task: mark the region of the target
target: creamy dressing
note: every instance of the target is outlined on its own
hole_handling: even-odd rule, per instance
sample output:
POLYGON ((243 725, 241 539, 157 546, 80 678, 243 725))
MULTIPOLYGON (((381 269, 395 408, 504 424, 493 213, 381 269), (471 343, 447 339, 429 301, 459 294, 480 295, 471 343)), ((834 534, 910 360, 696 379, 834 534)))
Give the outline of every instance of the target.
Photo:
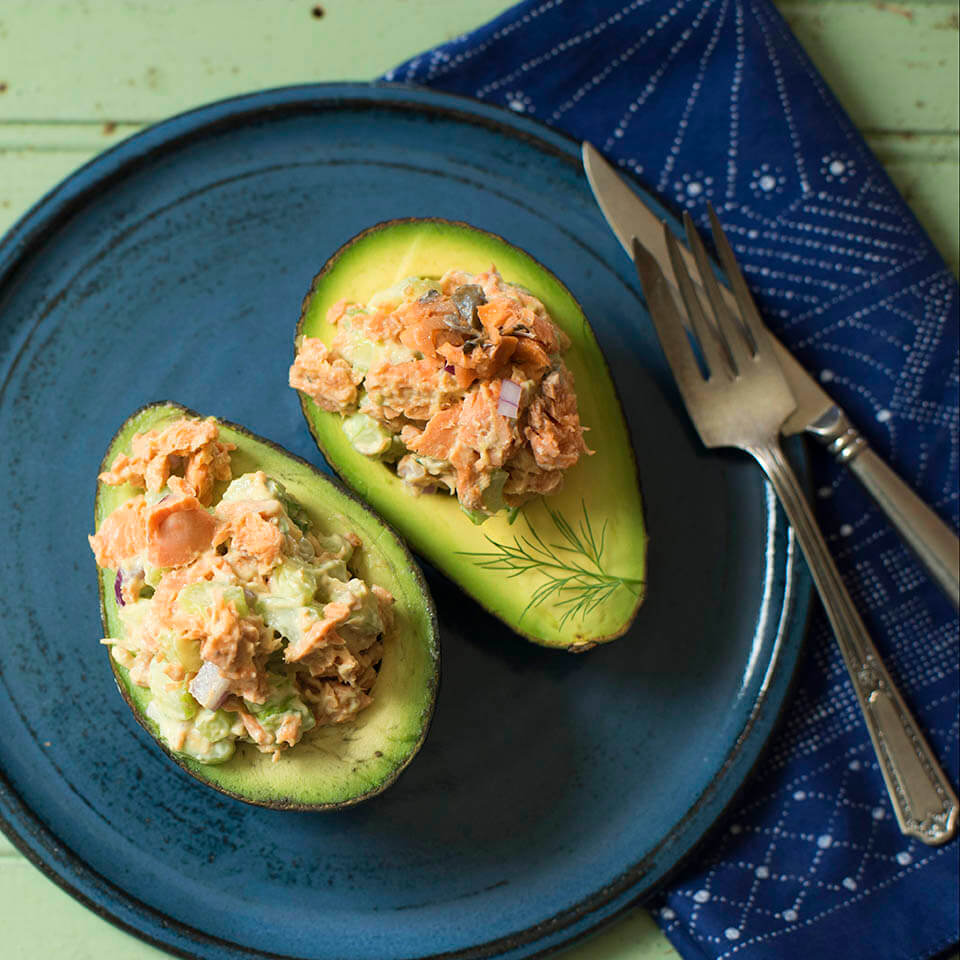
POLYGON ((203 763, 226 763, 242 741, 274 754, 294 747, 314 726, 349 721, 370 702, 393 598, 352 574, 348 565, 361 541, 354 536, 313 532, 311 521, 280 484, 258 471, 232 479, 217 503, 212 489, 204 506, 193 487, 158 459, 178 457, 184 474, 191 472, 190 456, 209 462, 218 449, 215 432, 182 453, 163 448, 162 437, 175 436, 183 448, 198 432, 188 425, 133 442, 142 454, 138 462, 120 457, 104 482, 154 481, 154 487, 108 514, 90 543, 99 563, 116 571, 115 593, 123 636, 108 639, 115 660, 130 671, 131 681, 150 690, 146 713, 169 748, 203 763), (198 703, 189 687, 201 669, 218 679, 215 702, 198 703))
POLYGON ((539 300, 522 287, 505 282, 494 267, 481 275, 453 269, 439 279, 412 277, 376 294, 365 304, 335 303, 327 315, 337 331, 329 347, 317 338, 302 337, 290 375, 290 385, 311 397, 322 409, 342 415, 342 429, 356 452, 389 465, 412 493, 452 493, 475 523, 506 509, 512 515, 526 500, 558 490, 565 474, 586 450, 572 378, 561 357, 570 342, 539 300), (511 403, 499 403, 504 384, 511 403))

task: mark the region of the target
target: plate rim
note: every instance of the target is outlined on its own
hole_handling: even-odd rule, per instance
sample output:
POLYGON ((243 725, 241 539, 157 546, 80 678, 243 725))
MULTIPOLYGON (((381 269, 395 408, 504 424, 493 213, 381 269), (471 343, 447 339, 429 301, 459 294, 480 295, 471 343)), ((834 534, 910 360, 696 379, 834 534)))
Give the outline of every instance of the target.
MULTIPOLYGON (((579 163, 580 141, 535 119, 473 98, 406 83, 374 81, 306 83, 252 91, 202 104, 149 125, 93 157, 45 192, 0 238, 0 286, 6 285, 21 263, 84 204, 141 164, 221 129, 236 129, 255 117, 302 113, 312 104, 321 109, 343 106, 437 114, 517 138, 576 167, 579 163)), ((492 940, 441 953, 419 954, 410 960, 463 960, 501 956, 570 930, 563 941, 546 943, 529 956, 545 956, 594 934, 655 893, 683 869, 731 812, 767 751, 785 713, 805 649, 813 585, 778 506, 773 512, 785 526, 784 627, 764 667, 764 679, 741 729, 714 776, 670 830, 646 855, 609 883, 570 906, 526 928, 492 940), (701 815, 751 742, 757 751, 722 804, 696 832, 685 850, 647 887, 637 891, 659 850, 683 836, 684 827, 701 815), (770 703, 775 684, 780 700, 770 703), (766 729, 753 733, 763 718, 766 729), (590 916, 611 907, 603 916, 590 916)), ((100 874, 55 835, 24 802, 0 768, 0 830, 26 859, 79 903, 113 925, 162 950, 187 958, 205 957, 194 950, 217 949, 225 956, 302 960, 291 954, 269 953, 208 934, 136 898, 100 874), (148 917, 155 928, 181 935, 188 947, 160 938, 124 918, 123 913, 148 917), (76 882, 85 876, 89 886, 103 890, 105 903, 94 899, 76 882)), ((621 170, 641 193, 677 221, 676 207, 666 198, 651 194, 630 170, 621 170)), ((36 327, 56 301, 42 313, 12 355, 8 374, 0 384, 0 399, 36 327)), ((802 441, 791 445, 804 473, 808 465, 802 441)))

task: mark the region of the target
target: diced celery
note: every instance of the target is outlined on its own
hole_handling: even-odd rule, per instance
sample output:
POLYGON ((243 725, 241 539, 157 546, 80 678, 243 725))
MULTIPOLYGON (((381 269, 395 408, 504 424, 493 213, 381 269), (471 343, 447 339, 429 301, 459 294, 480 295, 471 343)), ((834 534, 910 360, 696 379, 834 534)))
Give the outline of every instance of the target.
POLYGON ((349 581, 352 576, 345 562, 334 556, 317 562, 314 567, 321 575, 318 584, 324 598, 329 597, 329 587, 328 580, 349 581))
POLYGON ((361 329, 357 328, 346 338, 338 338, 339 353, 351 366, 355 372, 366 374, 373 364, 377 353, 375 344, 364 337, 361 329))
POLYGON ((357 451, 366 456, 377 457, 391 449, 393 437, 391 433, 383 428, 377 421, 363 413, 358 412, 342 420, 342 428, 351 444, 357 451))
POLYGON ((483 504, 489 514, 493 514, 506 507, 503 498, 503 488, 509 477, 507 471, 497 469, 491 475, 489 485, 483 490, 482 497, 483 504))
POLYGON ((258 597, 257 611, 269 628, 278 632, 291 643, 297 643, 303 635, 304 627, 319 617, 319 612, 313 605, 301 606, 298 601, 288 598, 263 594, 258 597))
POLYGON ((315 535, 320 545, 323 556, 332 556, 344 562, 348 562, 352 557, 354 550, 353 545, 345 538, 335 533, 328 535, 317 533, 315 535))
POLYGON ((276 485, 281 488, 278 497, 289 517, 301 532, 307 532, 312 528, 313 524, 309 515, 303 507, 295 498, 288 494, 280 484, 276 485))
POLYGON ((197 713, 198 705, 187 689, 186 681, 174 681, 163 670, 163 661, 155 657, 151 663, 149 673, 149 686, 154 701, 163 714, 174 720, 185 721, 192 719, 197 713))
POLYGON ((222 710, 212 711, 203 707, 194 718, 194 729, 203 737, 212 743, 225 739, 231 735, 234 723, 235 715, 222 710))
POLYGON ((186 612, 197 615, 202 615, 215 604, 221 595, 225 601, 233 606, 241 618, 250 615, 244 591, 240 586, 229 585, 207 581, 202 581, 186 585, 180 592, 177 598, 177 602, 186 612))
POLYGON ((211 741, 192 728, 188 733, 181 752, 200 762, 212 765, 221 764, 231 759, 235 752, 236 746, 235 737, 226 738, 215 741, 211 741))
MULTIPOLYGON (((505 470, 494 470, 491 475, 489 485, 483 490, 482 495, 483 510, 470 509, 460 505, 461 510, 469 517, 474 524, 481 525, 491 516, 503 509, 509 510, 503 499, 503 489, 509 475, 505 470)), ((514 517, 508 517, 509 521, 513 522, 514 517)))
POLYGON ((431 476, 438 476, 451 470, 451 465, 448 461, 421 455, 415 455, 414 459, 423 466, 424 470, 431 476))
POLYGON ((203 662, 200 653, 201 640, 174 631, 170 631, 161 635, 160 639, 161 647, 167 661, 180 664, 189 673, 196 673, 200 668, 203 662))
POLYGON ((301 733, 305 732, 315 726, 315 720, 311 711, 293 689, 291 685, 286 685, 283 689, 283 695, 277 695, 273 697, 264 704, 253 704, 245 701, 248 710, 255 716, 257 720, 270 734, 275 735, 278 729, 293 715, 299 715, 301 720, 301 733))
POLYGON ((461 503, 460 506, 461 511, 476 525, 481 525, 489 518, 489 514, 482 511, 468 508, 461 503))
POLYGON ((315 566, 309 565, 298 559, 291 557, 286 559, 271 572, 269 584, 271 595, 292 599, 301 604, 309 603, 314 597, 317 590, 320 573, 315 566))
POLYGON ((124 633, 127 638, 135 642, 142 632, 145 622, 151 611, 152 603, 151 599, 141 599, 134 603, 129 603, 118 609, 118 615, 124 628, 124 633))
POLYGON ((364 581, 354 578, 347 582, 331 581, 331 601, 350 604, 353 608, 346 622, 357 634, 379 634, 383 629, 377 599, 364 581))
POLYGON ((380 459, 384 462, 389 463, 394 463, 408 453, 407 447, 400 438, 399 435, 392 435, 390 446, 380 455, 380 459))
POLYGON ((282 492, 282 487, 268 478, 260 471, 246 473, 232 480, 226 489, 222 497, 222 501, 230 502, 234 501, 278 499, 278 493, 282 492))

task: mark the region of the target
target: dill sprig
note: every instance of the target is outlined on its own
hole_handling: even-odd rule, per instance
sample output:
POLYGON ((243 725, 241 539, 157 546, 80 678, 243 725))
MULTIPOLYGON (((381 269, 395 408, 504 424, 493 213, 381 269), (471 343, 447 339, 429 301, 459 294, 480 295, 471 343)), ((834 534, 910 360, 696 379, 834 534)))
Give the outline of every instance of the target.
POLYGON ((621 588, 637 596, 643 581, 613 575, 602 569, 607 525, 605 520, 597 538, 584 501, 581 500, 582 515, 576 528, 558 511, 552 509, 544 503, 544 507, 561 538, 561 542, 547 543, 524 513, 528 535, 516 535, 512 544, 484 537, 495 550, 488 552, 460 552, 482 568, 507 572, 508 580, 529 572, 538 572, 545 580, 536 588, 521 615, 520 622, 531 608, 552 600, 554 606, 562 611, 561 627, 571 618, 578 616, 582 619, 621 588))

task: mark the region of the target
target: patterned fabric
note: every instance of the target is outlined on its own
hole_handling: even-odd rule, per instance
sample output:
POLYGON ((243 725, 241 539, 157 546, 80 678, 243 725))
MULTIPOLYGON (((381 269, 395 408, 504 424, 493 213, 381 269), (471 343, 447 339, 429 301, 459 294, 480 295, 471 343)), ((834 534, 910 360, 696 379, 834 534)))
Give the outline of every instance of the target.
MULTIPOLYGON (((703 226, 707 200, 714 204, 771 326, 845 408, 876 450, 955 528, 958 520, 958 293, 955 280, 773 7, 764 0, 547 0, 519 4, 488 25, 392 70, 385 79, 436 86, 527 114, 594 144, 669 202, 686 207, 703 226)), ((899 833, 856 701, 819 604, 811 622, 808 649, 785 720, 734 813, 653 906, 678 951, 688 957, 787 958, 927 958, 958 939, 958 844, 929 848, 899 833)), ((851 475, 818 450, 812 453, 819 521, 869 630, 953 781, 958 777, 958 624, 955 613, 851 475)))

